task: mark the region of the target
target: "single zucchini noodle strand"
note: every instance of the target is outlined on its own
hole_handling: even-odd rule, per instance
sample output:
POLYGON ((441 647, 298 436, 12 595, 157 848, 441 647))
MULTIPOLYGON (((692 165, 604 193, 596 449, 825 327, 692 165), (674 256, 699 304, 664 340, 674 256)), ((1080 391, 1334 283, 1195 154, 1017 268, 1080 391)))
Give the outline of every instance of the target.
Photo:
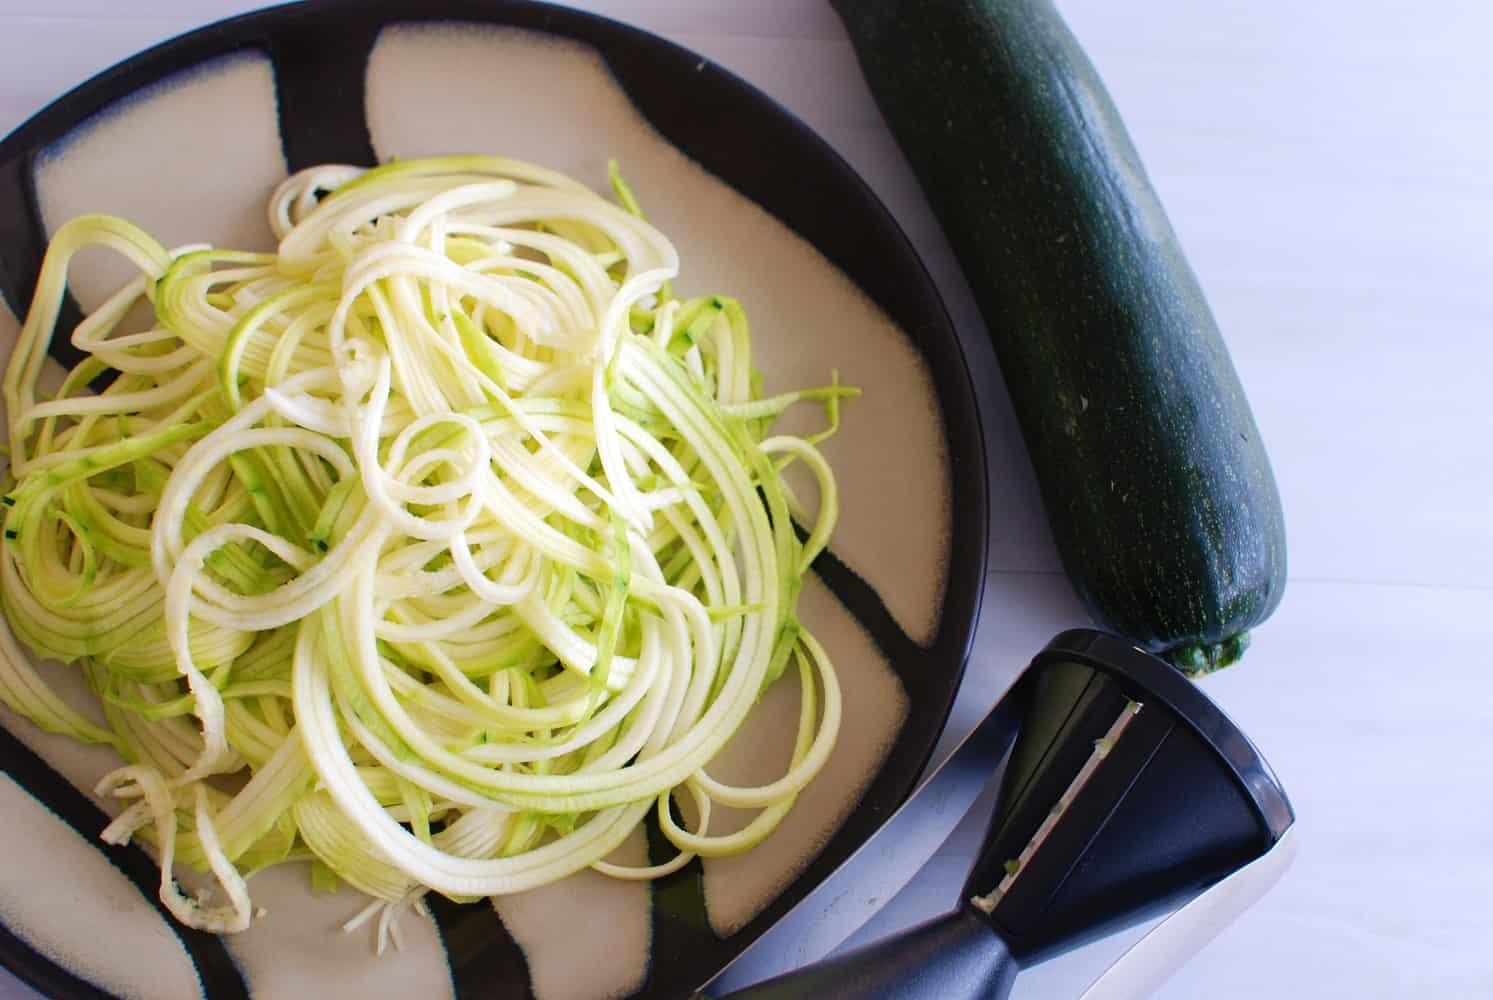
POLYGON ((466 156, 396 162, 369 171, 331 164, 292 175, 268 203, 276 254, 193 247, 169 252, 132 224, 106 215, 76 218, 55 233, 3 385, 10 440, 0 564, 0 700, 44 729, 115 748, 126 762, 98 787, 124 807, 103 838, 147 840, 161 858, 161 900, 183 924, 218 932, 243 930, 253 918, 246 877, 274 863, 309 859, 316 888, 346 883, 374 898, 348 929, 378 916, 379 947, 398 934, 393 916, 431 890, 459 900, 524 891, 589 867, 624 880, 662 877, 698 857, 744 852, 770 834, 830 755, 841 720, 841 696, 830 657, 795 614, 802 578, 831 535, 839 507, 832 470, 815 445, 839 424, 840 383, 764 398, 744 309, 730 298, 675 298, 679 256, 612 169, 619 206, 554 171, 502 158, 466 156), (792 667, 803 695, 787 772, 757 789, 729 786, 707 772, 764 689, 792 667), (90 246, 118 251, 141 272, 76 327, 71 343, 85 354, 52 396, 38 388, 73 255, 90 246), (607 860, 651 812, 678 855, 643 868, 607 860), (25 652, 78 668, 99 701, 91 713, 55 694, 25 652), (824 405, 831 427, 813 438, 768 433, 781 412, 804 400, 824 405), (760 810, 739 832, 711 832, 712 804, 760 810), (209 874, 217 892, 183 893, 171 872, 176 860, 209 874), (781 475, 799 461, 818 500, 806 506, 781 475))

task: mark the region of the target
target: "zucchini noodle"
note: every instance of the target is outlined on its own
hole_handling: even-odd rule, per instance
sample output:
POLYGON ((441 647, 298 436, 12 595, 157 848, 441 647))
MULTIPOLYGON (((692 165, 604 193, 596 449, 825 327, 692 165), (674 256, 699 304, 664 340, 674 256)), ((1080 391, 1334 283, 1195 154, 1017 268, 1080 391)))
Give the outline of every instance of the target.
POLYGON ((771 833, 830 755, 841 720, 841 696, 828 654, 795 616, 803 575, 830 538, 838 508, 833 473, 815 445, 838 426, 841 384, 764 398, 744 310, 730 298, 675 298, 678 255, 612 169, 619 206, 555 172, 509 159, 464 156, 302 170, 275 190, 268 207, 277 253, 192 247, 169 252, 128 221, 99 215, 74 218, 55 233, 3 384, 10 444, 0 564, 0 700, 44 729, 115 748, 126 762, 98 787, 122 805, 104 840, 143 839, 159 853, 162 903, 185 925, 218 932, 243 931, 254 917, 245 879, 272 864, 309 859, 315 888, 346 883, 374 898, 348 930, 378 916, 379 948, 398 931, 393 917, 431 890, 459 901, 532 889, 589 867, 624 880, 660 877, 699 857, 746 851, 771 833), (762 788, 732 788, 707 772, 763 690, 792 668, 803 696, 787 772, 762 788), (52 397, 37 388, 74 254, 100 245, 126 256, 141 272, 78 325, 71 342, 86 354, 52 397), (78 665, 102 709, 89 715, 52 692, 20 646, 36 656, 78 665), (677 856, 637 868, 606 860, 652 811, 677 856), (824 405, 829 427, 814 437, 768 436, 778 415, 805 400, 824 405), (712 803, 760 811, 739 832, 711 832, 712 803), (172 877, 175 860, 207 873, 214 889, 187 895, 172 877), (781 474, 795 460, 817 486, 812 505, 793 493, 781 474))

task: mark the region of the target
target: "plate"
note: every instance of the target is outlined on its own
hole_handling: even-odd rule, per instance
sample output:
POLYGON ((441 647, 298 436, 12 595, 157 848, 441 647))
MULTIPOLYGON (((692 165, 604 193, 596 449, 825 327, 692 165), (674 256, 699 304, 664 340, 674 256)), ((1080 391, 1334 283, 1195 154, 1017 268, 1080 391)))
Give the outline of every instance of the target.
MULTIPOLYGON (((445 152, 493 152, 541 163, 603 188, 608 158, 616 158, 651 218, 681 249, 681 291, 732 294, 744 301, 768 389, 822 382, 831 368, 864 391, 825 450, 841 479, 842 527, 805 588, 802 614, 834 655, 845 692, 847 723, 834 757, 774 836, 747 856, 699 862, 648 886, 585 873, 545 889, 466 906, 432 898, 430 919, 405 917, 402 953, 372 960, 368 937, 339 930, 361 904, 349 893, 313 897, 303 870, 289 865, 254 877, 250 889, 268 912, 247 932, 224 939, 180 928, 156 904, 154 863, 141 848, 103 848, 104 804, 84 791, 117 761, 42 733, 1 708, 0 961, 49 995, 252 996, 537 996, 545 1000, 686 996, 709 980, 855 850, 906 798, 937 740, 961 678, 984 577, 988 497, 973 389, 955 334, 926 272, 888 212, 838 155, 794 117, 743 81, 681 46, 595 15, 530 2, 406 2, 296 4, 223 21, 145 51, 65 95, 0 142, 0 349, 7 355, 51 231, 77 213, 106 210, 135 220, 169 246, 201 241, 268 249, 264 196, 287 172, 324 161, 360 164, 445 152)), ((789 724, 797 702, 786 681, 767 692, 712 773, 731 781, 771 772, 770 735, 789 724)), ((98 303, 127 272, 86 256, 72 270, 61 330, 98 303)), ((59 334, 53 354, 66 364, 73 350, 59 334)), ((640 856, 656 848, 656 833, 634 845, 640 856)))

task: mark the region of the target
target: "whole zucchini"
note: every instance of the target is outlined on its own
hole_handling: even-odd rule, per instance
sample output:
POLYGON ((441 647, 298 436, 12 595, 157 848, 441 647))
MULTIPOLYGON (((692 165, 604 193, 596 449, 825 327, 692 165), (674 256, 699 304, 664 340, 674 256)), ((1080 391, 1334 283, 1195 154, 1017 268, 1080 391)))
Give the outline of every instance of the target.
POLYGON ((1285 583, 1285 530, 1279 496, 1260 436, 1213 316, 1110 98, 1068 27, 1048 0, 835 0, 874 96, 935 210, 978 300, 1021 426, 1065 569, 1091 613, 1104 625, 1193 674, 1217 668, 1240 656, 1250 630, 1277 607, 1285 583))

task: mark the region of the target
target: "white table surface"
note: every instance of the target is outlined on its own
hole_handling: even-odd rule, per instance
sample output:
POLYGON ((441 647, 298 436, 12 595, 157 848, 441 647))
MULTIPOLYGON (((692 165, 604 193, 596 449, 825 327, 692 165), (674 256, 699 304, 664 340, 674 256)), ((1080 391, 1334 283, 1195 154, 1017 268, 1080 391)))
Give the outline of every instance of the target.
MULTIPOLYGON (((1287 513, 1291 564, 1287 596, 1245 660, 1205 684, 1266 753, 1295 802, 1302 837, 1297 863, 1271 894, 1177 973, 1160 995, 1170 998, 1493 996, 1493 793, 1489 787, 1493 692, 1484 634, 1493 624, 1493 423, 1487 395, 1493 379, 1493 6, 1485 0, 1217 0, 1063 1, 1059 4, 1112 90, 1225 332, 1274 462, 1287 513)), ((1053 629, 1081 621, 1057 566, 989 347, 949 251, 870 98, 839 24, 823 0, 600 0, 580 4, 673 38, 746 77, 803 118, 855 165, 904 225, 934 274, 969 348, 993 456, 992 573, 1028 580, 1022 599, 987 608, 948 742, 971 726, 1053 629)), ((229 0, 0 0, 0 135, 77 82, 152 43, 258 4, 229 0)), ((964 828, 867 931, 885 931, 944 909, 962 876, 972 829, 964 828)), ((1110 941, 1022 974, 1017 997, 1073 997, 1123 941, 1110 941)), ((0 1000, 33 995, 0 970, 0 1000)))

